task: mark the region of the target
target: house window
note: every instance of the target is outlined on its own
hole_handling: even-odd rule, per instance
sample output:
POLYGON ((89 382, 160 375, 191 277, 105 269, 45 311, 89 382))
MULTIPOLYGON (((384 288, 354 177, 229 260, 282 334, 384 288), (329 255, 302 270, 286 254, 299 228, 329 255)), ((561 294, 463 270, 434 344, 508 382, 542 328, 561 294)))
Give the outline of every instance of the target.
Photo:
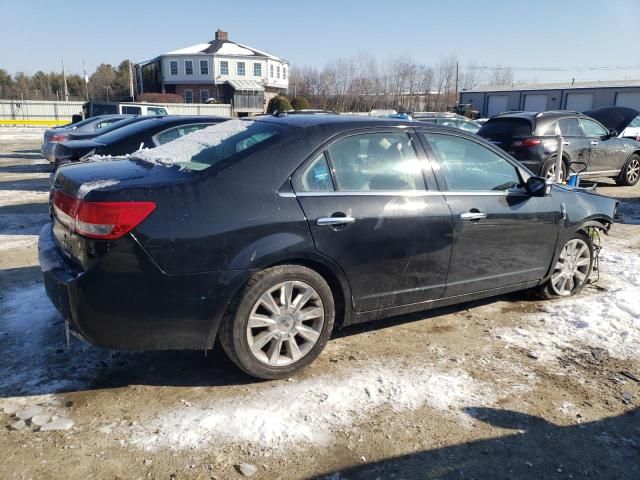
POLYGON ((261 63, 255 63, 253 64, 254 70, 254 76, 259 77, 263 76, 262 75, 261 63))
POLYGON ((287 78, 287 68, 285 67, 283 67, 283 79, 286 80, 287 78))
POLYGON ((184 90, 184 95, 185 103, 193 103, 193 91, 191 90, 184 90))
POLYGON ((229 65, 228 61, 220 61, 220 74, 223 75, 228 75, 229 73, 229 65))
POLYGON ((239 76, 245 76, 245 62, 237 62, 237 66, 236 68, 238 77, 239 76))
POLYGON ((201 89, 200 92, 200 103, 205 103, 208 98, 209 100, 209 90, 207 89, 201 89))
POLYGON ((279 80, 280 76, 280 66, 277 66, 276 69, 277 77, 279 80))
POLYGON ((200 60, 200 74, 203 75, 207 75, 209 74, 209 70, 208 61, 206 60, 200 60))
POLYGON ((272 65, 270 65, 270 78, 273 78, 274 76, 274 66, 272 65))
POLYGON ((170 61, 170 74, 176 76, 174 75, 178 75, 178 62, 176 61, 170 61))
POLYGON ((193 64, 192 60, 185 60, 185 74, 188 75, 193 75, 193 64))

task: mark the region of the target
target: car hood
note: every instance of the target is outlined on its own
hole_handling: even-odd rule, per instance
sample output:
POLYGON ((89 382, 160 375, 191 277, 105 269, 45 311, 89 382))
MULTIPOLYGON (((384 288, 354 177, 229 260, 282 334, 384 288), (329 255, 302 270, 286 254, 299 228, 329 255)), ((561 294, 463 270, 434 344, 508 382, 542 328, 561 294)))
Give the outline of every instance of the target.
POLYGON ((623 107, 606 107, 587 111, 585 114, 595 119, 607 128, 615 130, 620 133, 625 129, 634 118, 640 115, 640 111, 631 108, 623 107))

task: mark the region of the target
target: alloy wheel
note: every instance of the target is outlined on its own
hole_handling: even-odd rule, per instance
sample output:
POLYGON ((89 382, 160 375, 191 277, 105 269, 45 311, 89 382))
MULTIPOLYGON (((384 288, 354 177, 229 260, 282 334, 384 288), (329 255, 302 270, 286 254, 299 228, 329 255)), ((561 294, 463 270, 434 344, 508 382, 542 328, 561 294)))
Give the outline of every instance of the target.
MULTIPOLYGON (((547 170, 546 179, 551 179, 549 180, 555 181, 556 175, 556 164, 554 163, 549 166, 547 170)), ((565 177, 564 167, 561 163, 560 168, 560 181, 563 181, 565 177)))
POLYGON ((564 247, 559 257, 551 277, 551 287, 556 294, 560 296, 566 296, 570 295, 586 281, 591 262, 591 250, 585 241, 580 239, 571 239, 564 247))
POLYGON ((640 161, 636 158, 632 158, 627 167, 626 172, 626 176, 628 183, 632 184, 637 181, 637 180, 640 175, 640 161))
POLYGON ((246 336, 251 354, 261 363, 271 366, 286 366, 298 361, 307 354, 316 344, 321 334, 324 323, 325 315, 323 304, 318 292, 307 283, 299 281, 287 281, 274 286, 260 296, 253 306, 247 323, 246 336))

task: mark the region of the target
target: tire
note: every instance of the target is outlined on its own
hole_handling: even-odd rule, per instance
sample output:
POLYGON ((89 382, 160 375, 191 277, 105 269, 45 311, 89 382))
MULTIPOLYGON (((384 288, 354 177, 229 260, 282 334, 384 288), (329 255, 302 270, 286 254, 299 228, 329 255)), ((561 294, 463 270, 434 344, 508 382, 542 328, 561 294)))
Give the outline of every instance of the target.
POLYGON ((580 233, 576 233, 565 241, 555 265, 549 278, 544 284, 540 286, 538 292, 540 297, 548 299, 571 296, 579 293, 587 283, 593 267, 594 259, 594 249, 592 241, 585 235, 580 233))
POLYGON ((633 153, 629 158, 625 164, 620 174, 616 179, 616 184, 620 186, 633 186, 637 184, 640 178, 640 155, 633 153))
MULTIPOLYGON (((556 158, 549 158, 544 164, 541 170, 541 176, 545 178, 550 178, 555 181, 555 174, 556 158)), ((561 181, 566 181, 567 177, 567 168, 566 164, 563 159, 561 163, 561 181)))
POLYGON ((257 273, 249 280, 229 309, 223 320, 218 337, 227 356, 241 369, 250 375, 262 379, 277 379, 289 376, 312 362, 324 348, 331 334, 335 318, 334 300, 330 287, 321 275, 311 269, 296 265, 284 265, 270 268, 257 273))

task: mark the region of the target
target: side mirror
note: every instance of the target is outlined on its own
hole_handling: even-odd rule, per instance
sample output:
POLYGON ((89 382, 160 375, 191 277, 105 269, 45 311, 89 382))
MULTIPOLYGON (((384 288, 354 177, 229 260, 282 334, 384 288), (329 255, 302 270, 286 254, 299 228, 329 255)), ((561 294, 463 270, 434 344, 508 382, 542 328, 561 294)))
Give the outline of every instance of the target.
POLYGON ((614 129, 610 129, 609 132, 609 137, 612 138, 618 137, 619 133, 614 129))
POLYGON ((542 177, 530 176, 525 183, 525 187, 528 193, 533 196, 542 197, 550 194, 552 182, 542 177))

